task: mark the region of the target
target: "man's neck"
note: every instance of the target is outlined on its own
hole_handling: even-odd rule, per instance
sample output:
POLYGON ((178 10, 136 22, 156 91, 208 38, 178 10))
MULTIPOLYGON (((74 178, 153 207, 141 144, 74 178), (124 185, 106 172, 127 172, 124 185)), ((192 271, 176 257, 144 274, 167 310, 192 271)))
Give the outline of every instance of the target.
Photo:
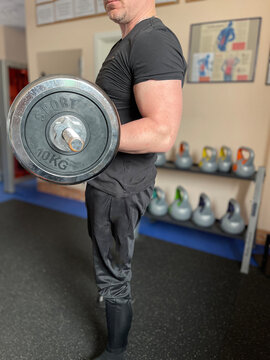
POLYGON ((148 12, 144 14, 141 14, 133 19, 128 23, 124 24, 119 24, 121 29, 122 35, 122 40, 139 22, 157 15, 155 9, 153 10, 148 12))

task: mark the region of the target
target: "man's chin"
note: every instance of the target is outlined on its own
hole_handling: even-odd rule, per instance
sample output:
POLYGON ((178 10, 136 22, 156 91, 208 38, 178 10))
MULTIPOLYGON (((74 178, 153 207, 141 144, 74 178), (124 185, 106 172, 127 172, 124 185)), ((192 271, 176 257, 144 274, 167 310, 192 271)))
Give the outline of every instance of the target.
POLYGON ((114 22, 119 24, 124 22, 125 18, 125 14, 120 14, 115 12, 117 11, 110 11, 109 10, 108 15, 110 19, 110 20, 114 21, 114 22))

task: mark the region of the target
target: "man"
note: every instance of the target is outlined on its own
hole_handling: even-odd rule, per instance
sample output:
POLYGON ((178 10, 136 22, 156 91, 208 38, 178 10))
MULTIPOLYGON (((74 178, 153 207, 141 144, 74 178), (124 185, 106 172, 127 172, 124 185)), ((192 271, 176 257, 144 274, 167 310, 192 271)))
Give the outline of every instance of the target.
POLYGON ((104 5, 109 18, 120 25, 123 38, 113 46, 101 69, 96 82, 110 97, 114 101, 121 119, 121 136, 118 154, 108 168, 96 178, 88 182, 86 193, 86 201, 88 213, 88 226, 93 245, 94 266, 99 294, 105 299, 108 336, 107 349, 95 360, 123 360, 132 319, 130 282, 131 278, 131 264, 134 248, 134 230, 150 201, 156 176, 155 161, 157 152, 167 152, 174 144, 179 128, 182 110, 182 86, 186 69, 186 65, 179 42, 173 33, 156 17, 155 0, 104 0, 104 5))

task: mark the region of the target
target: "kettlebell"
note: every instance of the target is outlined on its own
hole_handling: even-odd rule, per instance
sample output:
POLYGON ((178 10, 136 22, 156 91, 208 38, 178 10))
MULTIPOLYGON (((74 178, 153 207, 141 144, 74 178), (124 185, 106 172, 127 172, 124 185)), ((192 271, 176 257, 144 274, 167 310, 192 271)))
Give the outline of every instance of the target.
POLYGON ((237 175, 241 177, 249 177, 253 175, 255 171, 254 162, 255 155, 254 152, 251 148, 245 147, 241 147, 238 149, 237 156, 237 160, 235 164, 233 166, 233 172, 237 175), (244 151, 248 153, 248 157, 246 158, 245 158, 243 153, 244 151))
POLYGON ((218 167, 217 160, 217 151, 213 147, 207 146, 203 148, 202 158, 199 164, 200 169, 204 172, 212 173, 216 171, 218 167))
POLYGON ((181 142, 179 149, 179 151, 176 155, 175 166, 181 169, 189 169, 192 165, 193 161, 189 153, 189 144, 186 142, 181 142))
POLYGON ((163 166, 166 162, 166 158, 165 153, 157 153, 157 159, 155 163, 156 166, 163 166))
POLYGON ((220 172, 224 172, 226 173, 230 171, 232 166, 232 152, 230 148, 226 146, 222 146, 219 153, 218 164, 218 169, 220 172))
POLYGON ((239 203, 235 200, 234 199, 230 199, 228 205, 227 211, 225 215, 221 218, 220 225, 221 229, 225 232, 231 234, 239 234, 243 232, 245 228, 245 224, 243 219, 241 215, 240 207, 239 203))
POLYGON ((213 212, 211 208, 211 203, 209 198, 204 192, 200 195, 198 207, 195 210, 192 215, 192 221, 197 225, 201 227, 209 227, 213 225, 215 221, 215 218, 213 212))
POLYGON ((148 207, 148 209, 149 213, 155 216, 162 216, 166 214, 168 210, 168 205, 166 201, 166 197, 165 193, 161 188, 157 187, 155 187, 153 193, 152 198, 148 207))
POLYGON ((176 190, 176 193, 174 202, 170 205, 169 210, 169 212, 170 216, 176 220, 185 221, 189 220, 192 214, 192 210, 191 206, 189 202, 189 197, 187 192, 182 186, 178 186, 176 190))

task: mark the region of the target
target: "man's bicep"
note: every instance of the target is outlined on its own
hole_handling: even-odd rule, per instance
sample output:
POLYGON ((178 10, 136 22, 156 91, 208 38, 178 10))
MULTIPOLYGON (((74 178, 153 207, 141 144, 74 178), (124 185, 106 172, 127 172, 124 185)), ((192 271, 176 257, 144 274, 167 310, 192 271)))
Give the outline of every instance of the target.
POLYGON ((134 85, 134 91, 135 99, 140 113, 143 118, 150 118, 155 121, 157 126, 168 126, 173 131, 177 132, 180 124, 182 109, 182 84, 181 80, 150 80, 134 85))

